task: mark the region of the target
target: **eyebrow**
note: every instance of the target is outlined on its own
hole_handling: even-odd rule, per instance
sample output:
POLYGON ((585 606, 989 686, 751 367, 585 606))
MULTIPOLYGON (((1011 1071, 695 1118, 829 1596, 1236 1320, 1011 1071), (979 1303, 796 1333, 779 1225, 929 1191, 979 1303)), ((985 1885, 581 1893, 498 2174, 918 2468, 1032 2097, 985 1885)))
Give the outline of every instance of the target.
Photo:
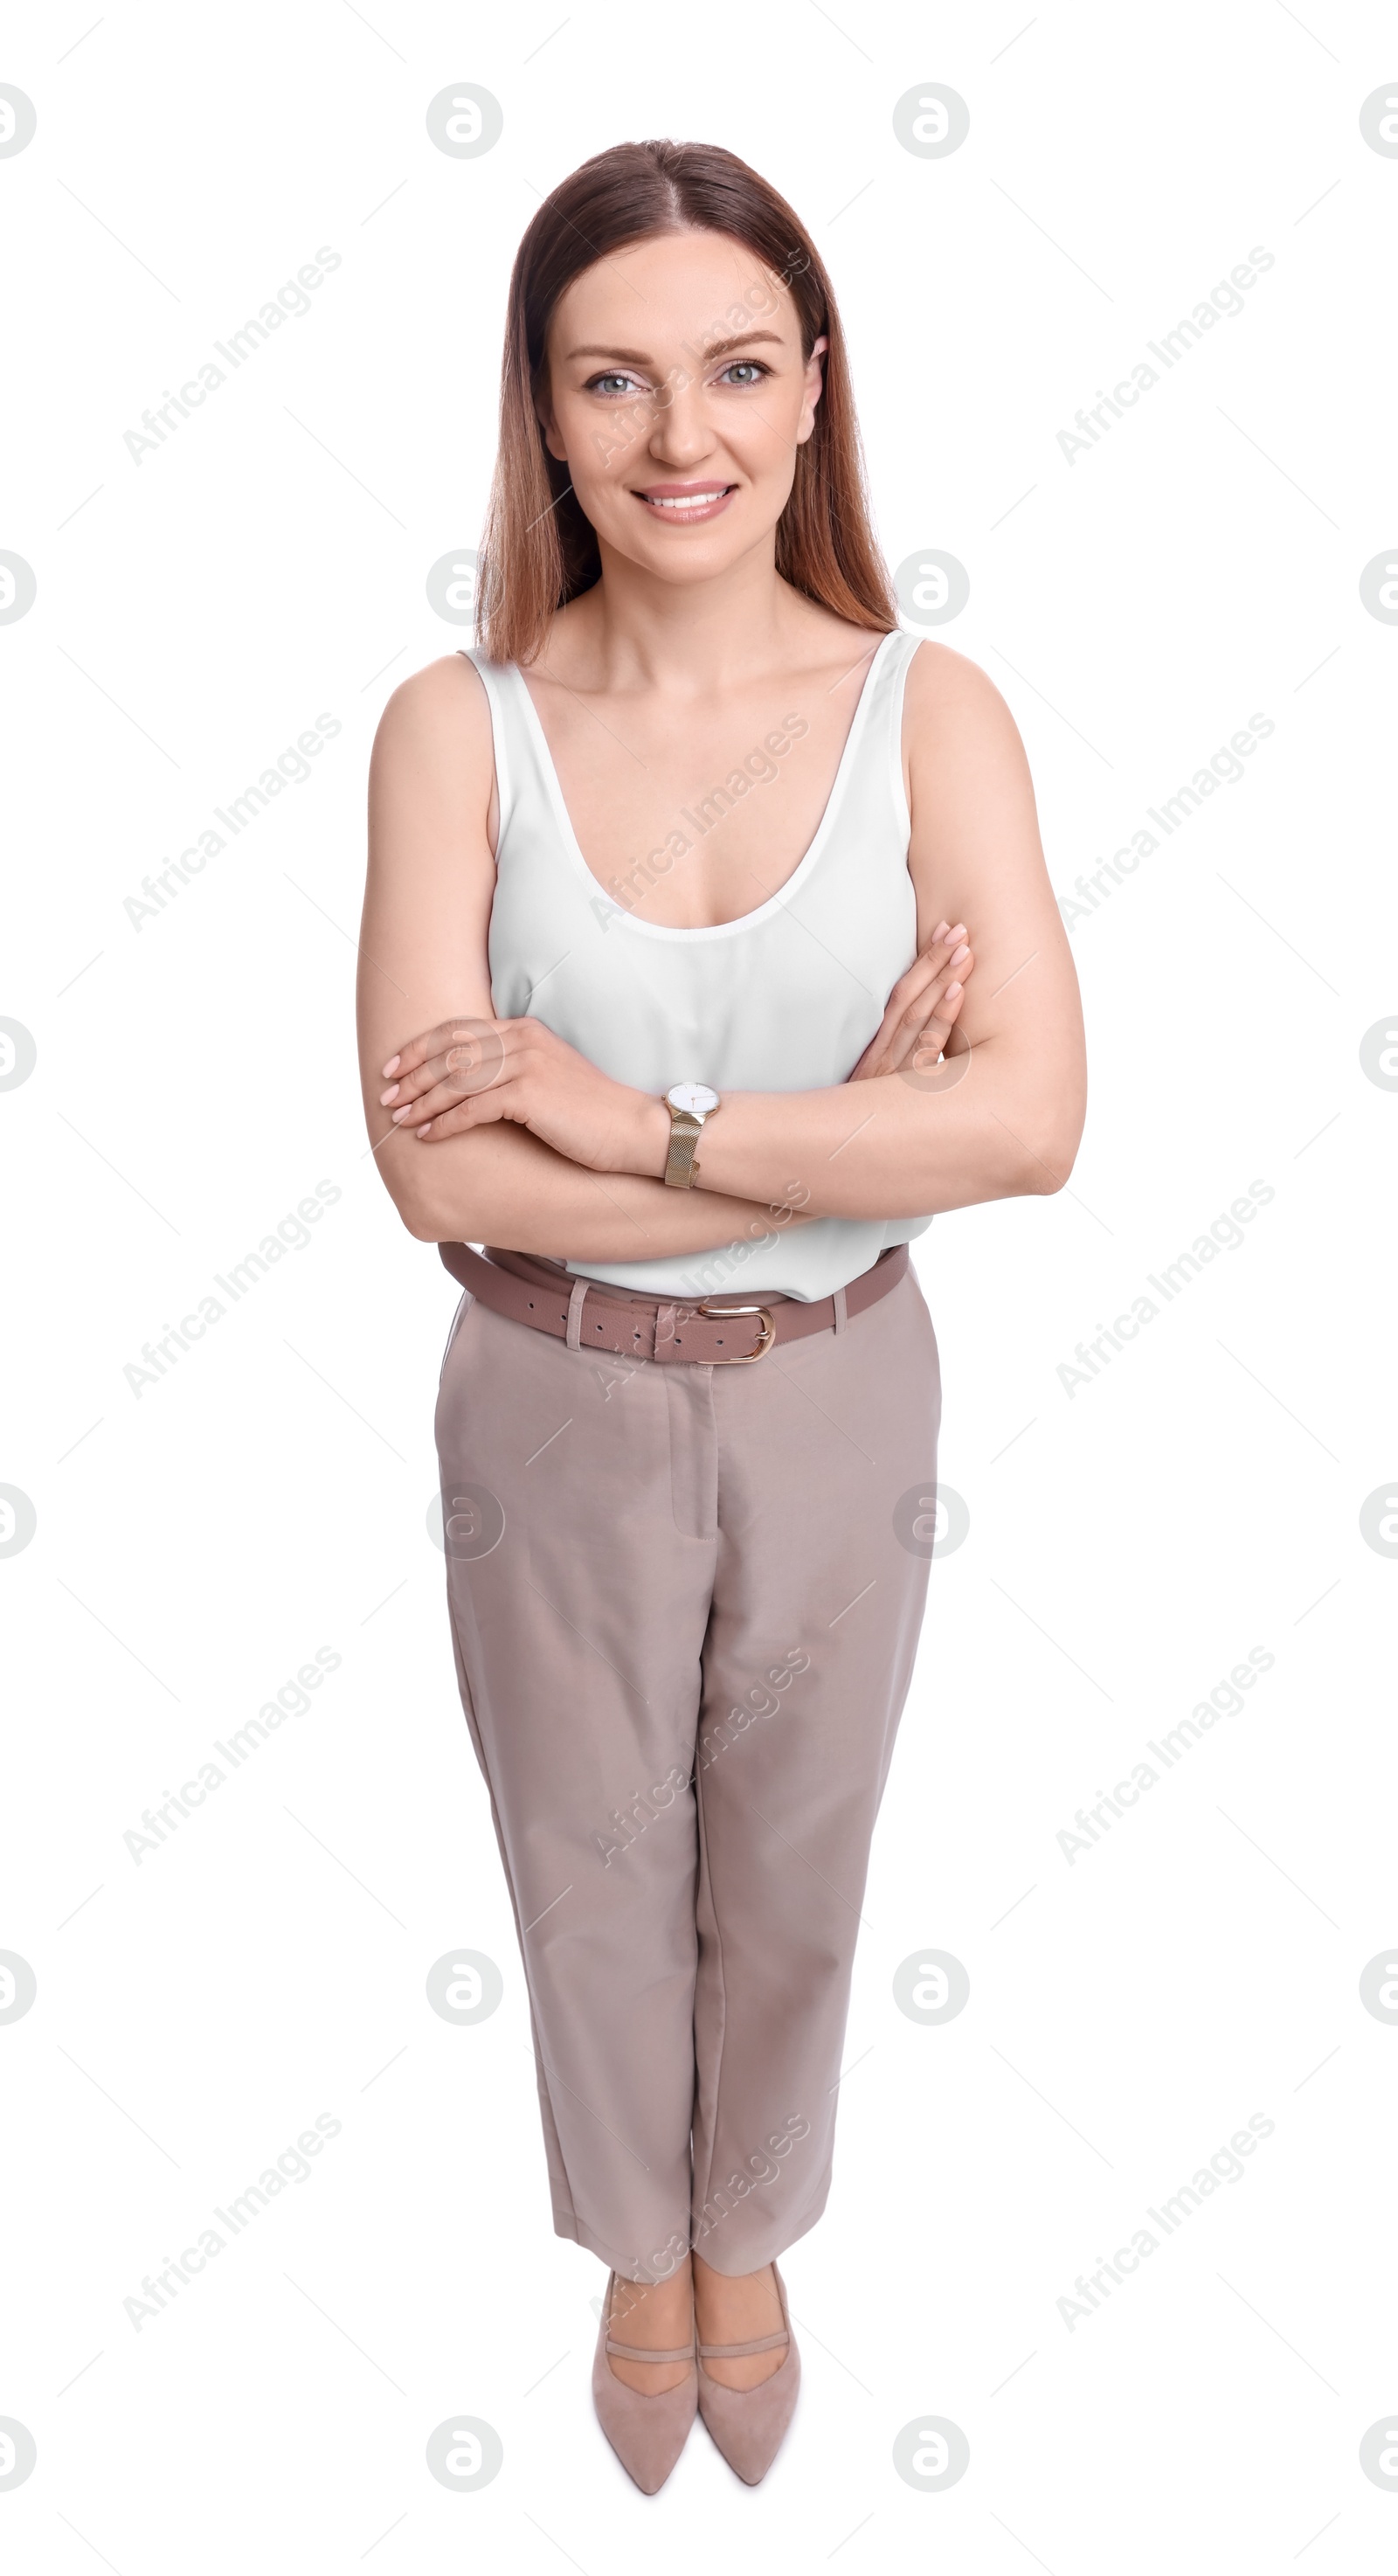
MULTIPOLYGON (((647 353, 602 345, 585 344, 566 352, 568 361, 585 358, 608 359, 631 365, 652 368, 655 362, 647 353)), ((703 349, 703 360, 707 363, 738 348, 763 343, 784 346, 778 333, 759 329, 715 342, 703 349)))

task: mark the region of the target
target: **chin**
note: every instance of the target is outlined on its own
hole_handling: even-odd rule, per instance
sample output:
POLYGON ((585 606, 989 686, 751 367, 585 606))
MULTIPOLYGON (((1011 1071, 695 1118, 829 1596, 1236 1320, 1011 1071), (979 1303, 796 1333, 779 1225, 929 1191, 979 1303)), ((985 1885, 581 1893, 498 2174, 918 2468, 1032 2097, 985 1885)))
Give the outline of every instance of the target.
POLYGON ((736 525, 729 513, 722 520, 688 531, 681 540, 664 532, 654 535, 629 525, 624 535, 602 533, 612 553, 646 571, 678 584, 712 579, 735 566, 768 531, 754 532, 750 526, 736 525))

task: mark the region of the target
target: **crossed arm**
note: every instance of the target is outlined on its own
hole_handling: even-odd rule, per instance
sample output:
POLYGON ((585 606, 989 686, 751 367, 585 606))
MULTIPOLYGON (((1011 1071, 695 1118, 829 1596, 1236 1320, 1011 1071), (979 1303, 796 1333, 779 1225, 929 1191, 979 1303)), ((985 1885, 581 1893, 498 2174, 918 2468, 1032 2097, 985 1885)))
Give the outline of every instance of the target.
POLYGON ((370 775, 370 847, 359 978, 360 1055, 366 1117, 385 1182, 409 1231, 422 1240, 490 1241, 571 1260, 628 1262, 713 1249, 754 1232, 824 1216, 904 1218, 1062 1186, 1076 1153, 1086 1104, 1081 1015, 1069 948, 1044 865, 1027 765, 1009 709, 977 666, 937 646, 919 652, 909 673, 905 728, 919 955, 890 997, 882 1026, 847 1083, 814 1092, 726 1094, 704 1133, 694 1188, 664 1187, 670 1119, 658 1099, 609 1078, 537 1022, 493 1019, 486 949, 493 882, 493 772, 488 714, 477 674, 457 656, 429 667, 394 693, 379 728, 370 775))

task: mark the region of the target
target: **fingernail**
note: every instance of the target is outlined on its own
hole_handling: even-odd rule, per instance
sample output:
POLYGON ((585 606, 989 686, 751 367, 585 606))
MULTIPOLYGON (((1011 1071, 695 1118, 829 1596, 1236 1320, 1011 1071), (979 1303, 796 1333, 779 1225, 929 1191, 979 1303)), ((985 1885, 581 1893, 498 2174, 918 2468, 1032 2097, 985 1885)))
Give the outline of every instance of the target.
POLYGON ((962 939, 965 935, 965 924, 958 923, 949 927, 947 933, 948 939, 962 939))
POLYGON ((955 966, 961 965, 970 955, 969 945, 962 944, 955 951, 950 962, 955 966))
POLYGON ((388 1089, 381 1093, 380 1105, 388 1105, 396 1099, 400 1085, 394 1082, 388 1089))
POLYGON ((406 1119, 411 1113, 411 1104, 405 1104, 392 1112, 393 1123, 398 1123, 406 1119))
POLYGON ((432 1122, 428 1121, 420 1128, 416 1131, 420 1139, 430 1133, 432 1122))
POLYGON ((387 1079, 395 1072, 400 1062, 400 1055, 395 1054, 382 1068, 383 1077, 387 1079))
POLYGON ((944 999, 954 1001, 961 993, 963 988, 959 981, 954 981, 946 987, 944 999))

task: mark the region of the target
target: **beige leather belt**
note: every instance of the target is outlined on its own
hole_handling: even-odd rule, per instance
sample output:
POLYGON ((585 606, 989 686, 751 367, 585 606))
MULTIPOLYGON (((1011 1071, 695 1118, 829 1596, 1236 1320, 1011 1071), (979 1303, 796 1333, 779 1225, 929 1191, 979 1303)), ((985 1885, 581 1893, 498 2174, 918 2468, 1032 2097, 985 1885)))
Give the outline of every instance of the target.
POLYGON ((761 1302, 725 1304, 712 1297, 689 1304, 623 1291, 571 1275, 562 1265, 506 1249, 485 1246, 486 1258, 466 1244, 441 1243, 438 1252, 449 1273, 493 1311, 582 1348, 663 1363, 726 1365, 759 1361, 776 1345, 822 1331, 836 1330, 894 1289, 909 1268, 908 1245, 890 1247, 870 1269, 827 1298, 808 1302, 774 1293, 761 1302))

